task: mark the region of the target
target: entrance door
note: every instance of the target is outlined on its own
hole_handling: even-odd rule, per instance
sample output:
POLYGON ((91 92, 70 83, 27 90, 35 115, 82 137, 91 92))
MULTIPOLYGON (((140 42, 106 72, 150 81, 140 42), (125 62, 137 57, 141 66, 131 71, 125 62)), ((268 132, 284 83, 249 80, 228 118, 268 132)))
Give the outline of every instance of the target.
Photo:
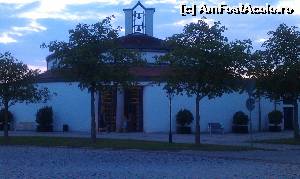
POLYGON ((293 107, 285 107, 283 108, 284 112, 284 128, 287 130, 292 130, 293 128, 293 114, 294 110, 293 112, 293 107))
POLYGON ((143 130, 143 88, 141 87, 132 87, 130 88, 125 90, 124 99, 124 112, 127 119, 127 131, 130 132, 142 132, 143 130))
POLYGON ((107 131, 112 132, 116 131, 116 90, 114 89, 110 89, 112 90, 106 90, 101 92, 101 95, 99 101, 99 109, 98 130, 101 131, 107 131))

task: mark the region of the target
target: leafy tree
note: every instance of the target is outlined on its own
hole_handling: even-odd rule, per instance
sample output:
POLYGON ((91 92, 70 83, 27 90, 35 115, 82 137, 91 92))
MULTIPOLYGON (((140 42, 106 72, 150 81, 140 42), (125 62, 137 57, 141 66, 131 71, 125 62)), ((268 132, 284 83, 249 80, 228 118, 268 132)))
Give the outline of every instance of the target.
POLYGON ((169 80, 169 82, 164 82, 164 86, 163 88, 166 93, 167 97, 169 101, 169 143, 172 143, 173 142, 172 131, 172 122, 171 124, 172 118, 172 99, 173 99, 175 94, 178 94, 177 90, 178 92, 179 88, 177 86, 173 86, 177 84, 173 83, 172 84, 169 80))
POLYGON ((129 67, 134 64, 139 62, 139 54, 129 50, 123 49, 118 45, 118 33, 121 27, 113 28, 111 24, 112 16, 92 25, 82 24, 78 24, 74 29, 69 31, 69 42, 64 42, 54 41, 49 43, 48 45, 43 44, 42 47, 47 48, 52 52, 51 58, 59 59, 60 72, 67 78, 72 78, 79 82, 79 87, 82 89, 88 89, 91 95, 91 138, 94 143, 96 140, 96 133, 95 110, 94 101, 95 103, 95 92, 98 91, 109 90, 113 87, 117 87, 130 85, 133 79, 130 73, 129 67))
MULTIPOLYGON (((172 131, 172 101, 175 95, 177 95, 181 93, 182 92, 182 88, 180 88, 179 83, 175 77, 174 79, 172 75, 168 75, 167 71, 171 70, 166 66, 165 67, 165 72, 162 73, 161 76, 156 79, 155 79, 157 84, 160 85, 162 85, 167 97, 169 102, 169 143, 171 143, 173 142, 172 131)), ((167 62, 162 58, 157 57, 156 60, 156 64, 160 66, 164 66, 165 65, 163 64, 167 62)))
POLYGON ((241 78, 241 73, 245 69, 241 68, 239 60, 245 60, 248 56, 251 47, 251 43, 249 40, 245 41, 237 41, 229 43, 227 38, 222 33, 227 29, 223 26, 221 26, 220 22, 216 22, 211 27, 203 20, 201 20, 197 23, 192 23, 185 26, 182 33, 173 35, 167 39, 167 43, 172 50, 167 54, 159 59, 159 63, 164 63, 169 65, 169 72, 163 77, 168 79, 167 82, 173 84, 179 92, 184 91, 190 96, 195 96, 196 106, 196 114, 195 143, 200 145, 200 102, 204 97, 213 98, 220 96, 225 93, 231 92, 238 87, 235 79, 241 78))
POLYGON ((290 27, 282 23, 275 31, 268 31, 269 39, 263 43, 262 47, 266 49, 261 53, 261 57, 258 62, 253 62, 255 67, 257 68, 256 72, 261 73, 258 77, 258 88, 265 93, 271 98, 276 100, 281 99, 285 99, 287 98, 292 99, 295 107, 294 113, 294 137, 298 139, 300 138, 299 132, 298 115, 298 101, 300 93, 300 82, 299 84, 300 76, 300 33, 295 26, 290 27))
POLYGON ((7 141, 8 137, 8 129, 9 111, 9 107, 19 102, 27 102, 34 103, 43 101, 44 102, 50 98, 50 94, 47 88, 40 88, 35 84, 37 76, 39 75, 39 70, 33 70, 29 69, 27 65, 22 63, 12 56, 9 52, 5 52, 4 54, 0 53, 0 97, 1 103, 4 107, 4 136, 7 141))
POLYGON ((266 74, 267 76, 270 69, 269 65, 264 62, 265 58, 264 57, 264 51, 258 50, 255 51, 255 52, 251 54, 249 59, 242 62, 241 66, 245 66, 243 67, 247 70, 244 71, 244 76, 245 76, 255 83, 255 90, 253 94, 252 94, 258 101, 258 127, 260 132, 262 129, 261 103, 261 98, 264 97, 268 97, 268 94, 265 93, 263 89, 261 89, 262 83, 264 83, 261 79, 265 78, 266 74))

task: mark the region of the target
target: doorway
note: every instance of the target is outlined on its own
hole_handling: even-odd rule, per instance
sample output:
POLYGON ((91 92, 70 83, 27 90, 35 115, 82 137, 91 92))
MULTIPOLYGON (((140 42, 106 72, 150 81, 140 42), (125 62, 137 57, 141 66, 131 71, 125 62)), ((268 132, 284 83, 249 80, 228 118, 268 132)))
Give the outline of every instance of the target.
POLYGON ((142 132, 143 130, 143 87, 140 86, 136 87, 132 87, 124 90, 124 116, 125 114, 127 120, 126 131, 131 132, 142 132))
POLYGON ((98 115, 98 130, 99 132, 103 131, 112 132, 116 131, 116 89, 112 89, 108 90, 107 88, 107 90, 103 90, 99 96, 98 115))
POLYGON ((293 107, 285 107, 283 108, 284 114, 284 129, 287 130, 291 130, 293 129, 293 125, 294 109, 293 107))

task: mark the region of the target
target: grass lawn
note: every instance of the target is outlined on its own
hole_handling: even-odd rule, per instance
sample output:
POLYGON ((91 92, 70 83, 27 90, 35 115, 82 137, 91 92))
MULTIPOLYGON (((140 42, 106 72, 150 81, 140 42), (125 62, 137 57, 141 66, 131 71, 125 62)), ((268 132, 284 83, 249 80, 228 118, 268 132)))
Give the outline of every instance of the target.
POLYGON ((211 151, 239 151, 256 150, 257 148, 246 147, 240 146, 216 145, 210 144, 203 144, 199 145, 176 143, 170 144, 166 142, 143 141, 141 140, 131 140, 109 139, 97 139, 97 143, 92 143, 89 138, 74 138, 52 137, 33 137, 29 136, 23 137, 18 137, 14 136, 9 138, 9 143, 4 144, 3 137, 0 137, 0 145, 11 145, 31 146, 54 147, 58 147, 83 148, 105 149, 104 148, 119 150, 120 149, 131 149, 150 150, 173 151, 188 150, 211 151))
POLYGON ((293 138, 286 138, 284 139, 276 139, 264 140, 256 141, 256 143, 261 143, 276 144, 280 144, 295 145, 300 145, 300 140, 297 140, 293 138))

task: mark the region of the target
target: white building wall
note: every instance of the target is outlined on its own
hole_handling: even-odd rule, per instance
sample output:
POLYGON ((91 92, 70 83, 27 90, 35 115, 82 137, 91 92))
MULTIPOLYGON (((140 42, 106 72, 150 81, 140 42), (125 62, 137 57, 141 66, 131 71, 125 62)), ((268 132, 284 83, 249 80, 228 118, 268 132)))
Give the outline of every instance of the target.
POLYGON ((58 66, 59 60, 57 59, 52 59, 48 61, 47 62, 47 70, 51 70, 57 68, 58 66))
MULTIPOLYGON (((200 103, 200 121, 201 132, 207 132, 208 122, 217 122, 221 123, 224 127, 226 132, 231 132, 232 122, 232 118, 235 112, 242 111, 249 115, 249 113, 246 108, 245 102, 248 97, 246 94, 233 93, 231 94, 226 94, 221 97, 209 100, 205 97, 200 103)), ((144 91, 144 132, 167 132, 169 128, 169 104, 168 99, 165 94, 161 86, 152 86, 145 86, 144 91)), ((185 96, 175 96, 172 102, 172 130, 176 132, 176 114, 179 110, 184 108, 190 110, 195 118, 195 98, 184 95, 185 96)), ((273 103, 266 99, 262 99, 262 128, 266 130, 268 126, 267 119, 267 114, 274 109, 273 103)), ((256 131, 258 130, 258 104, 256 104, 256 108, 252 113, 252 117, 253 130, 256 131)), ((195 119, 192 125, 192 129, 194 129, 195 119)), ((277 109, 281 109, 280 107, 277 109)))
MULTIPOLYGON (((79 131, 90 132, 90 95, 87 90, 81 91, 78 87, 78 83, 62 83, 43 83, 38 85, 41 87, 48 87, 52 93, 57 93, 57 96, 53 96, 51 100, 46 103, 32 104, 16 104, 9 109, 14 115, 16 123, 21 122, 35 122, 35 117, 37 110, 44 106, 52 106, 54 114, 54 131, 62 131, 63 124, 68 124, 70 131, 79 131)), ((233 94, 226 94, 221 97, 209 100, 205 98, 200 102, 201 131, 206 133, 208 122, 218 122, 224 125, 226 132, 231 132, 232 120, 234 113, 240 110, 249 115, 245 105, 245 102, 248 96, 245 94, 231 93, 233 94)), ((143 113, 144 132, 167 132, 169 129, 169 103, 162 86, 152 85, 146 85, 143 92, 144 102, 143 108, 144 114, 143 113)), ((195 117, 195 97, 190 97, 186 96, 175 96, 172 102, 172 130, 176 132, 176 121, 175 117, 178 111, 184 108, 190 110, 195 117)), ((268 123, 267 114, 274 109, 274 103, 269 101, 268 99, 261 99, 262 119, 262 130, 268 130, 268 123)), ((124 112, 124 104, 122 91, 118 91, 117 127, 121 127, 121 119, 124 112)), ((258 129, 258 103, 256 103, 256 107, 252 113, 252 120, 253 128, 256 132, 258 129)), ((97 110, 98 93, 95 102, 97 110)), ((280 104, 277 109, 283 110, 280 104)), ((194 131, 194 122, 192 128, 194 131)))
POLYGON ((18 103, 11 107, 10 110, 13 113, 16 123, 21 122, 35 122, 37 110, 44 106, 52 106, 54 115, 54 123, 53 123, 55 131, 62 131, 63 124, 69 124, 69 131, 90 131, 90 95, 87 90, 81 91, 78 87, 78 83, 62 83, 43 83, 38 85, 41 87, 47 87, 52 93, 56 93, 57 95, 52 97, 52 99, 46 103, 32 104, 18 103))
POLYGON ((166 54, 164 53, 166 52, 152 52, 148 51, 150 52, 141 52, 141 58, 148 62, 149 63, 154 63, 156 62, 156 58, 160 57, 166 54))

